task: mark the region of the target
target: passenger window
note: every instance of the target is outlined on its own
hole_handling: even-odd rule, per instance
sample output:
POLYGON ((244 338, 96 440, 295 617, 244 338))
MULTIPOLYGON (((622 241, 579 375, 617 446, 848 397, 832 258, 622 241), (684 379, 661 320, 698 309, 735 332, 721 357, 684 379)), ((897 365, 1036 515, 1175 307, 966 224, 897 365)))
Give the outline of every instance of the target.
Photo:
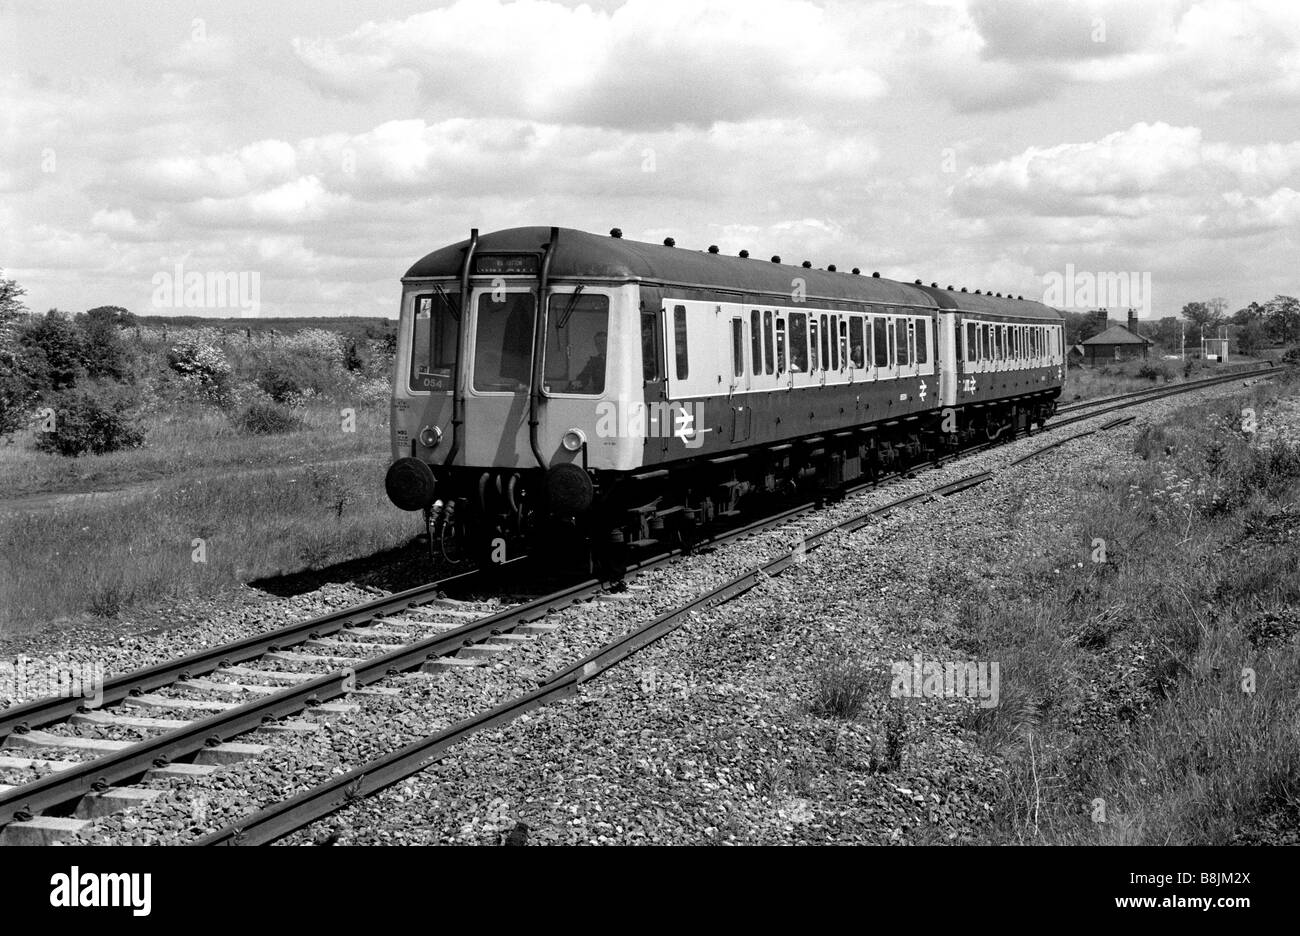
POLYGON ((860 316, 854 316, 850 319, 849 328, 849 336, 850 358, 853 368, 862 369, 866 366, 865 348, 866 344, 866 335, 864 327, 864 319, 860 316))
POLYGON ((742 376, 744 371, 744 356, 743 323, 740 318, 733 318, 732 325, 733 376, 738 377, 742 376))
POLYGON ((803 313, 790 313, 789 318, 789 341, 790 369, 792 373, 809 372, 808 353, 807 316, 803 313))
POLYGON ((751 336, 752 373, 757 376, 762 373, 763 367, 762 336, 760 325, 760 312, 756 310, 751 310, 750 322, 751 336))
POLYGON ((684 305, 674 305, 674 333, 676 378, 680 380, 687 379, 689 372, 689 361, 687 341, 686 309, 684 305))
POLYGON ((992 331, 988 324, 981 323, 980 327, 982 335, 982 359, 990 362, 993 358, 992 331))
POLYGON ((895 340, 896 362, 899 365, 907 365, 909 361, 908 354, 907 327, 907 319, 900 317, 895 319, 895 340))
POLYGON ((839 334, 839 350, 841 366, 846 369, 849 365, 848 330, 848 324, 847 317, 841 317, 838 328, 839 334))
POLYGON ((778 317, 775 322, 776 361, 778 375, 785 374, 787 367, 786 360, 787 362, 786 352, 787 348, 786 339, 786 321, 778 317))
POLYGON ((966 322, 966 358, 967 362, 973 362, 977 361, 979 356, 978 352, 977 327, 975 323, 971 322, 966 322))
POLYGON ((921 364, 927 363, 928 359, 928 319, 917 319, 917 337, 916 342, 917 356, 916 361, 921 364))
POLYGON ((809 359, 810 370, 814 371, 818 368, 819 352, 819 330, 817 316, 813 315, 809 317, 809 334, 811 349, 811 353, 809 359))
POLYGON ((872 321, 874 352, 874 362, 876 367, 888 367, 890 363, 888 343, 888 320, 883 317, 874 317, 872 321))
POLYGON ((774 371, 773 322, 773 314, 771 310, 764 310, 763 314, 765 343, 765 373, 771 375, 774 371))
POLYGON ((837 372, 840 368, 839 329, 839 316, 833 315, 830 318, 830 327, 829 338, 831 359, 830 362, 830 369, 837 372))
POLYGON ((641 317, 641 345, 643 361, 643 381, 652 382, 659 380, 659 366, 656 345, 656 323, 657 317, 652 313, 643 313, 641 317))
POLYGON ((829 369, 829 353, 830 337, 828 333, 828 316, 824 314, 820 316, 820 339, 821 341, 820 366, 823 371, 829 369))

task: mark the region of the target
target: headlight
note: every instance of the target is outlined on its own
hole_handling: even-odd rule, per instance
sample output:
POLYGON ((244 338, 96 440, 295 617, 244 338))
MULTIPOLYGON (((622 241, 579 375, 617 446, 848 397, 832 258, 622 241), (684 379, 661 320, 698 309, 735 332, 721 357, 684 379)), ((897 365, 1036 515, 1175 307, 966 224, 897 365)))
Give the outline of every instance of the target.
POLYGON ((562 444, 565 449, 571 452, 577 452, 582 449, 586 442, 586 438, 585 434, 581 429, 575 428, 571 428, 565 432, 562 438, 562 444))
POLYGON ((440 443, 442 436, 442 432, 440 428, 436 426, 426 426, 419 432, 419 440, 421 444, 427 448, 434 448, 440 443))

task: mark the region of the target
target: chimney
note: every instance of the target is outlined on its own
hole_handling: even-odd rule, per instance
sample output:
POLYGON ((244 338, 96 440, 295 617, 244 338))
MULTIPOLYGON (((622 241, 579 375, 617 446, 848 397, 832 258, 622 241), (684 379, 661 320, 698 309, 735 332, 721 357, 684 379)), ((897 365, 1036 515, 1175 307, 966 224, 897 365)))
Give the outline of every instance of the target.
POLYGON ((1098 331, 1104 331, 1108 326, 1108 309, 1097 309, 1094 314, 1096 322, 1098 326, 1098 331))
POLYGON ((1127 315, 1127 328, 1132 334, 1137 335, 1138 333, 1138 317, 1137 313, 1134 309, 1130 308, 1127 315))

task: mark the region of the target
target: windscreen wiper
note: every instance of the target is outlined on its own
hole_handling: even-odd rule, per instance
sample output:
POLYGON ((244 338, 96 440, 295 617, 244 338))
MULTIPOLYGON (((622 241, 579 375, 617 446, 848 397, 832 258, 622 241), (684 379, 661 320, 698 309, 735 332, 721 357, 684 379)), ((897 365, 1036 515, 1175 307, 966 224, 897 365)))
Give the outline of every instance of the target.
POLYGON ((557 320, 557 331, 563 330, 566 326, 571 316, 577 301, 585 286, 579 284, 570 297, 561 315, 557 320))

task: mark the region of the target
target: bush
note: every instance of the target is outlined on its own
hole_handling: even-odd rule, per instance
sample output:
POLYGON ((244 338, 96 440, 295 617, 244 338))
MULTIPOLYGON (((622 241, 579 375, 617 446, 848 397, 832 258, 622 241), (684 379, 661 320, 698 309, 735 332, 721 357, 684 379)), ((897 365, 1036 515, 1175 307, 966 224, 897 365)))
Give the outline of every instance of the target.
POLYGON ((290 408, 281 404, 270 402, 253 402, 243 409, 235 420, 236 425, 243 431, 253 434, 263 435, 287 433, 299 429, 303 424, 301 418, 290 408))
POLYGON ((36 446, 39 450, 76 458, 89 452, 98 455, 122 449, 140 447, 144 441, 144 432, 134 425, 124 403, 107 401, 102 395, 86 391, 71 391, 61 395, 54 401, 55 429, 51 432, 43 432, 38 435, 36 446))
POLYGON ((1285 364, 1300 364, 1300 344, 1287 350, 1282 356, 1281 361, 1285 364))
POLYGON ((203 394, 219 403, 223 403, 229 398, 229 380, 232 370, 223 352, 200 335, 183 338, 169 349, 167 357, 169 367, 203 394))
POLYGON ((38 351, 43 355, 50 389, 61 390, 74 387, 81 372, 82 352, 80 334, 70 317, 56 309, 51 309, 43 316, 33 317, 20 334, 21 343, 25 346, 38 351))
POLYGON ((82 316, 77 320, 81 331, 80 354, 81 362, 90 377, 124 380, 129 373, 126 347, 122 341, 118 325, 114 321, 102 316, 82 316))
POLYGON ((302 388, 296 378, 284 368, 272 365, 263 369, 257 377, 256 382, 257 386, 277 403, 286 403, 302 395, 302 388))
POLYGON ((1144 361, 1138 369, 1136 373, 1137 377, 1154 381, 1162 379, 1167 381, 1172 375, 1170 371, 1162 364, 1144 361))

